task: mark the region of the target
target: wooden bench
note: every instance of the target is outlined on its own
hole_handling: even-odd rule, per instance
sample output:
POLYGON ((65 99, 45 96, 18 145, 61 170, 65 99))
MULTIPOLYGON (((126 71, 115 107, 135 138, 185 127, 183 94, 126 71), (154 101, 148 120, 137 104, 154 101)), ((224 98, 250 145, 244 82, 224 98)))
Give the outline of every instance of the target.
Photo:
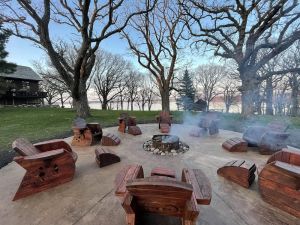
POLYGON ((105 146, 116 146, 120 144, 121 140, 116 135, 109 133, 105 135, 103 135, 101 142, 102 145, 105 146))
POLYGON ((119 162, 120 162, 120 157, 116 155, 113 151, 106 148, 99 147, 95 149, 95 155, 96 155, 95 159, 100 168, 106 166, 119 162))
POLYGON ((142 166, 137 165, 129 166, 121 170, 116 179, 116 195, 121 198, 121 204, 125 211, 126 215, 127 224, 134 225, 142 213, 152 213, 162 215, 177 217, 182 218, 182 224, 187 225, 195 224, 200 211, 197 207, 197 204, 210 204, 211 198, 211 188, 210 183, 206 176, 199 170, 184 169, 182 173, 182 181, 178 181, 173 178, 164 176, 153 176, 144 178, 142 166))
POLYGON ((255 179, 256 166, 254 163, 243 160, 235 160, 227 163, 222 167, 217 170, 218 175, 219 175, 248 189, 255 179))
POLYGON ((222 145, 222 147, 230 152, 245 152, 247 151, 247 147, 248 145, 246 141, 241 138, 235 137, 237 138, 232 138, 225 141, 222 145))
POLYGON ((75 172, 75 163, 77 159, 77 155, 65 141, 61 140, 52 140, 48 142, 43 142, 32 145, 27 139, 18 139, 13 142, 12 147, 20 156, 15 157, 13 160, 26 170, 26 172, 18 189, 13 199, 13 201, 56 186, 70 181, 73 179, 75 172))
POLYGON ((283 162, 279 161, 273 161, 265 166, 259 174, 258 183, 260 192, 263 199, 264 200, 272 205, 289 213, 299 218, 300 218, 300 166, 298 166, 283 162))
POLYGON ((138 135, 141 135, 142 134, 141 129, 137 126, 129 126, 128 129, 128 133, 132 135, 136 135, 134 136, 138 135))
POLYGON ((173 178, 176 178, 176 174, 175 171, 167 168, 161 167, 154 167, 156 168, 152 169, 151 174, 151 176, 161 176, 173 178))

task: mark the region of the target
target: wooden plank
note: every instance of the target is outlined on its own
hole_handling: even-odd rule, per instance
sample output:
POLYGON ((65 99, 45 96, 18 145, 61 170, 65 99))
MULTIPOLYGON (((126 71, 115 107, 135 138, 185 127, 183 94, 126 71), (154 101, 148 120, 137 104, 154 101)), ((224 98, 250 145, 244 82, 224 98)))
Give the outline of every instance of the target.
POLYGON ((192 184, 193 188, 193 192, 197 201, 198 204, 209 205, 211 201, 212 192, 211 185, 208 179, 204 173, 199 169, 192 169, 194 170, 188 169, 183 169, 183 176, 184 176, 186 180, 184 180, 188 183, 192 184))
POLYGON ((126 189, 126 185, 127 181, 137 178, 141 178, 144 177, 142 165, 129 165, 122 169, 116 177, 115 182, 116 189, 115 192, 116 195, 119 196, 123 197, 127 190, 126 189))

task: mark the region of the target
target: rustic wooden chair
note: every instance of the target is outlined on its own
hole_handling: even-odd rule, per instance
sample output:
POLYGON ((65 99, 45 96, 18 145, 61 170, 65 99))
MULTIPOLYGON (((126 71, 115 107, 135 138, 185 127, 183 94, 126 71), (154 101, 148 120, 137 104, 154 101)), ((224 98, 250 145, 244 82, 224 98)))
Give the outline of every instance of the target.
POLYGON ((259 190, 263 199, 264 200, 272 205, 285 211, 299 218, 300 218, 300 151, 296 150, 284 149, 281 151, 277 152, 271 156, 264 167, 259 174, 258 178, 259 190))
POLYGON ((71 145, 76 146, 90 146, 96 144, 100 142, 102 137, 102 129, 99 123, 86 123, 86 121, 82 118, 76 118, 74 121, 72 129, 73 129, 73 135, 74 133, 73 139, 71 143, 71 145))
POLYGON ((220 121, 218 117, 219 117, 219 113, 217 112, 206 112, 203 117, 202 116, 198 124, 200 128, 204 129, 205 133, 206 132, 208 131, 210 135, 213 135, 219 133, 219 121, 220 121))
POLYGON ((171 125, 172 119, 173 118, 171 114, 170 116, 170 113, 166 111, 161 111, 159 115, 157 116, 156 117, 156 121, 157 121, 159 125, 159 129, 160 129, 162 133, 168 133, 171 125))
POLYGON ((142 134, 141 130, 137 125, 136 121, 136 117, 130 116, 129 117, 128 113, 127 113, 123 112, 125 113, 121 113, 119 119, 118 117, 119 124, 118 131, 124 133, 128 132, 130 134, 134 135, 138 135, 142 134))
POLYGON ((211 198, 211 188, 208 178, 199 170, 194 170, 184 169, 182 172, 182 179, 181 181, 165 176, 153 176, 145 178, 144 179, 142 166, 137 165, 128 166, 119 173, 116 180, 116 195, 121 198, 122 206, 126 213, 126 220, 128 225, 135 225, 141 215, 145 213, 151 213, 168 216, 178 217, 182 219, 182 224, 187 225, 195 224, 200 211, 197 208, 197 204, 202 204, 206 205, 210 204, 211 198))
POLYGON ((61 184, 72 180, 75 172, 75 163, 77 159, 77 155, 65 141, 61 140, 54 140, 38 143, 33 145, 26 139, 19 138, 13 142, 12 147, 20 156, 15 157, 13 160, 26 170, 26 172, 18 189, 13 199, 16 200, 61 184))

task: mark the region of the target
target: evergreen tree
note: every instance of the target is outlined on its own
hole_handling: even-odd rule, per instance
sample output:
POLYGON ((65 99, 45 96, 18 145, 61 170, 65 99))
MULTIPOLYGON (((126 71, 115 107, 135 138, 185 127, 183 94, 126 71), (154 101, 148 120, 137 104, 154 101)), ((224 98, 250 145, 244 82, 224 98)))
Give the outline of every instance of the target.
POLYGON ((5 51, 5 46, 7 42, 10 35, 9 34, 6 30, 5 32, 2 28, 1 19, 0 17, 0 73, 11 73, 15 71, 16 66, 15 64, 6 62, 5 59, 8 55, 8 53, 9 52, 5 51))
POLYGON ((187 69, 186 69, 182 78, 179 83, 179 87, 178 92, 180 96, 180 101, 182 106, 184 110, 190 110, 194 107, 193 106, 195 95, 195 88, 194 88, 192 80, 187 69))

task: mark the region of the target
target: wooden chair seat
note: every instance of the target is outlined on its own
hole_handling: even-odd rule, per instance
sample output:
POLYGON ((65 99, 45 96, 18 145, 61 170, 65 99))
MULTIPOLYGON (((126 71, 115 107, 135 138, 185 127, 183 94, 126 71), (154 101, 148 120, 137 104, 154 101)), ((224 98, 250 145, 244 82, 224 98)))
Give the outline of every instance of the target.
POLYGON ((24 168, 26 172, 18 189, 13 199, 15 200, 37 193, 72 180, 75 173, 75 163, 77 159, 77 155, 65 141, 61 140, 53 140, 45 142, 41 142, 33 145, 26 139, 18 139, 13 142, 12 147, 20 156, 15 157, 14 161, 24 168))
POLYGON ((159 167, 152 170, 151 177, 144 178, 143 170, 140 165, 133 165, 125 167, 117 176, 115 182, 116 186, 116 195, 121 198, 122 207, 125 209, 127 224, 135 225, 138 217, 139 217, 144 213, 153 213, 162 215, 178 217, 182 219, 182 224, 187 225, 195 224, 199 211, 196 204, 210 204, 211 198, 211 189, 210 182, 201 170, 196 170, 184 169, 182 173, 182 177, 181 181, 174 179, 173 174, 174 172, 168 169, 159 167))
POLYGON ((222 145, 222 147, 230 152, 245 152, 247 151, 247 147, 248 145, 246 141, 241 138, 235 137, 237 138, 232 138, 225 141, 222 145))
POLYGON ((247 188, 252 184, 255 179, 256 165, 253 163, 248 161, 242 160, 234 160, 227 163, 222 167, 217 170, 218 175, 219 175, 246 188, 247 188))
POLYGON ((170 132, 170 128, 169 124, 165 123, 161 123, 163 124, 160 124, 160 129, 161 133, 169 133, 170 132))
POLYGON ((121 161, 119 156, 118 156, 111 150, 106 148, 100 147, 99 147, 95 149, 95 155, 96 155, 95 159, 100 168, 103 167, 116 163, 121 161))
POLYGON ((156 167, 154 168, 153 168, 151 172, 151 176, 160 176, 167 177, 176 178, 176 174, 175 171, 167 168, 161 167, 156 167))
POLYGON ((104 146, 116 146, 120 144, 121 140, 116 135, 109 133, 107 134, 102 136, 101 144, 104 146))

